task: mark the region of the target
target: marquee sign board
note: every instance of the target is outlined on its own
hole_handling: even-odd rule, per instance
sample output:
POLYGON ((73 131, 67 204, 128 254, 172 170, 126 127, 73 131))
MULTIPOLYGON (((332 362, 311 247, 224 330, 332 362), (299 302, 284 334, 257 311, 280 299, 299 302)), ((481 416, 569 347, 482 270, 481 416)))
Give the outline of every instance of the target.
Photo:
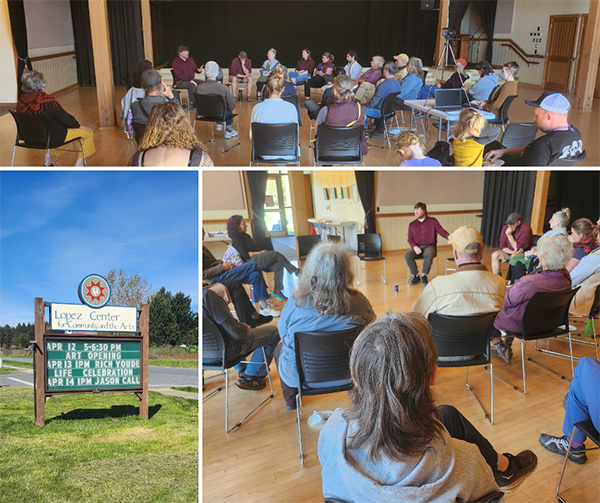
POLYGON ((56 303, 51 303, 50 308, 50 322, 51 330, 66 331, 116 332, 124 332, 137 333, 137 308, 133 307, 112 306, 108 306, 101 308, 92 308, 85 305, 56 303))

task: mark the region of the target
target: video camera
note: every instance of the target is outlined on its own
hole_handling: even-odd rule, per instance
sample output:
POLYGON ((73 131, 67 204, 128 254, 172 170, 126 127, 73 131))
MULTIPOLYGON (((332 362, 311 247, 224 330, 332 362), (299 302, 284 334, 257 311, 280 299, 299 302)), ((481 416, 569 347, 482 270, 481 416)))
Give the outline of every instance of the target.
POLYGON ((452 39, 456 37, 456 30, 453 30, 448 27, 444 27, 443 29, 442 27, 442 35, 448 40, 452 39))

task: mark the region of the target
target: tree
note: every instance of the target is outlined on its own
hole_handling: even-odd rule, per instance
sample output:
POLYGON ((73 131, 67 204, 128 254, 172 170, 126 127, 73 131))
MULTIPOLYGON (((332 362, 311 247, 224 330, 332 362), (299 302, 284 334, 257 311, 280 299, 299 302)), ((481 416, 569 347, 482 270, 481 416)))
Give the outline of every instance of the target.
POLYGON ((174 295, 163 287, 152 297, 149 308, 150 314, 150 343, 153 345, 198 345, 198 314, 191 310, 191 297, 184 295, 181 291, 174 295))
POLYGON ((128 276, 126 272, 122 269, 113 269, 104 275, 111 288, 111 297, 108 305, 129 306, 139 307, 144 304, 149 302, 153 293, 152 289, 152 285, 148 284, 147 279, 140 276, 137 272, 132 276, 128 276))

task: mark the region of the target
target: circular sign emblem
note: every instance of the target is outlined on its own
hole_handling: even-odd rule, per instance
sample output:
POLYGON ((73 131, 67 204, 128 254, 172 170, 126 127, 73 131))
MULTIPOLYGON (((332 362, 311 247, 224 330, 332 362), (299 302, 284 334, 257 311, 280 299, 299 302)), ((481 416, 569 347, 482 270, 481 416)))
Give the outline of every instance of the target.
POLYGON ((105 278, 97 274, 91 274, 82 280, 78 288, 78 294, 82 303, 93 308, 100 308, 106 305, 110 298, 111 293, 110 286, 105 278))

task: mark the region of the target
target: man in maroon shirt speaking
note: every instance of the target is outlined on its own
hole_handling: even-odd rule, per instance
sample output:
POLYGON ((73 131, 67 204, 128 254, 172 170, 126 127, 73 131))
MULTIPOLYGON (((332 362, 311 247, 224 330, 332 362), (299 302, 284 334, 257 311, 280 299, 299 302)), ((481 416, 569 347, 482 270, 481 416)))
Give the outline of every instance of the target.
POLYGON ((197 85, 203 83, 201 80, 195 79, 195 72, 201 73, 203 69, 203 66, 198 67, 194 60, 189 56, 189 49, 185 46, 180 46, 178 49, 178 56, 172 61, 172 65, 174 76, 174 82, 177 87, 187 89, 190 102, 191 105, 195 107, 194 93, 196 92, 197 85))
POLYGON ((438 234, 447 239, 450 235, 446 230, 442 228, 437 219, 427 215, 427 208, 424 203, 420 202, 414 206, 414 214, 418 218, 409 224, 408 235, 408 242, 411 248, 405 253, 405 259, 409 269, 413 276, 410 285, 416 285, 420 281, 423 285, 427 285, 428 281, 427 276, 429 272, 433 259, 437 254, 437 236, 438 234), (416 262, 416 258, 423 258, 422 276, 419 278, 418 268, 416 262))

